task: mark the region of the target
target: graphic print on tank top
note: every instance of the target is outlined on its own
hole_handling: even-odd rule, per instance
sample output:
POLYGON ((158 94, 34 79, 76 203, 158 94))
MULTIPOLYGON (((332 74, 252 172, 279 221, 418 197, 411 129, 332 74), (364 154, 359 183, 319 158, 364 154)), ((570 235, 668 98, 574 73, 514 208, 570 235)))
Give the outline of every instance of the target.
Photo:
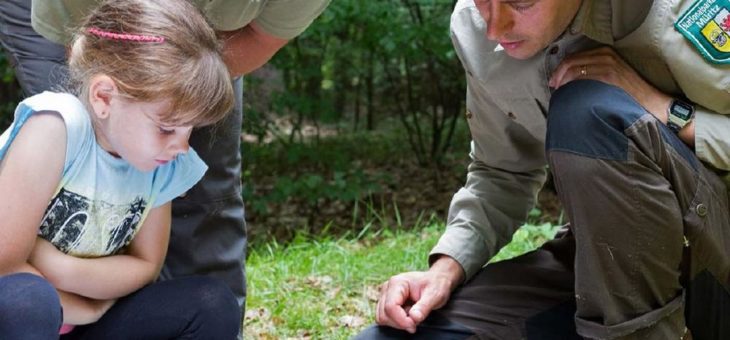
POLYGON ((129 243, 134 236, 143 217, 147 202, 140 197, 133 199, 131 203, 114 205, 100 200, 92 201, 87 197, 62 189, 51 201, 41 223, 39 235, 56 246, 61 251, 68 254, 82 254, 86 256, 102 256, 114 254, 129 243))

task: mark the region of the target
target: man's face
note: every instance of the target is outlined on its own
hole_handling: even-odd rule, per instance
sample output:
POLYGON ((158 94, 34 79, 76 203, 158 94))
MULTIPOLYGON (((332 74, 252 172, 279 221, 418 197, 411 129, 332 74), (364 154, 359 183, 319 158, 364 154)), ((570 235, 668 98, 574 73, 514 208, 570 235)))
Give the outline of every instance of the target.
POLYGON ((503 47, 505 52, 510 56, 517 59, 528 59, 545 48, 564 32, 575 16, 580 6, 582 0, 474 0, 476 6, 487 24, 487 39, 497 42, 503 47))

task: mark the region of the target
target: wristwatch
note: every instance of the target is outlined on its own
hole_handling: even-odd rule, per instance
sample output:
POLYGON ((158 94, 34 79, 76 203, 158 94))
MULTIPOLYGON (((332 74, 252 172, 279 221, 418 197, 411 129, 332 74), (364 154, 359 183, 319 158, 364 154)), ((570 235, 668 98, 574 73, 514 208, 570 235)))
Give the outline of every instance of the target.
POLYGON ((673 99, 668 109, 668 120, 667 125, 673 132, 677 133, 689 123, 693 119, 695 110, 694 106, 690 103, 680 99, 673 99))

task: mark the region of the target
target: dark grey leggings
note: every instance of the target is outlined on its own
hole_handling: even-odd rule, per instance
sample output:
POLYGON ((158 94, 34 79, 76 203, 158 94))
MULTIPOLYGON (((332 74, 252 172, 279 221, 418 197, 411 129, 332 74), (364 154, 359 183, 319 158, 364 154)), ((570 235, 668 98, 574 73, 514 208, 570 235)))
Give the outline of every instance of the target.
MULTIPOLYGON (((175 339, 179 338, 202 339, 234 339, 238 335, 241 317, 236 300, 230 289, 219 280, 207 277, 189 277, 158 282, 147 286, 121 299, 97 322, 89 325, 77 326, 72 332, 61 337, 62 340, 79 339, 175 339)), ((44 279, 33 274, 21 273, 0 277, 0 334, 3 339, 57 339, 62 320, 62 310, 56 290, 44 279)))

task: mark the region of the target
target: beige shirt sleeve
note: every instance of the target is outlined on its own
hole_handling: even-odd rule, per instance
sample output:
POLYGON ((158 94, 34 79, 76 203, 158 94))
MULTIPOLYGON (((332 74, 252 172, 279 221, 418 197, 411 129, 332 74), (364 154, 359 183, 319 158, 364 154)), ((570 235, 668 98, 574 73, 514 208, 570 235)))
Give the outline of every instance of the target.
POLYGON ((710 164, 717 169, 730 172, 730 116, 717 114, 701 106, 697 106, 695 116, 695 152, 700 159, 710 164))
POLYGON ((730 171, 730 64, 719 64, 713 63, 703 58, 699 50, 671 26, 695 2, 690 0, 682 0, 671 4, 672 8, 667 12, 666 17, 660 24, 667 28, 655 31, 663 32, 658 40, 662 47, 672 46, 669 48, 659 48, 664 52, 664 56, 675 80, 685 95, 696 104, 695 127, 695 151, 698 158, 719 170, 730 171))
POLYGON ((70 43, 77 25, 79 25, 85 16, 98 4, 99 0, 56 0, 52 1, 42 0, 33 0, 31 8, 31 25, 35 31, 47 39, 53 42, 66 45, 70 43))
POLYGON ((536 194, 543 184, 545 177, 545 169, 539 169, 524 173, 515 173, 488 166, 472 154, 473 160, 469 167, 466 184, 453 197, 449 210, 446 230, 430 253, 432 260, 434 255, 443 254, 450 256, 460 263, 466 274, 467 280, 477 273, 500 249, 510 242, 515 231, 523 224, 529 210, 534 206, 536 194))
MULTIPOLYGON (((495 46, 487 41, 476 22, 482 21, 472 7, 460 10, 460 6, 472 1, 461 1, 453 13, 451 26, 454 45, 467 74, 467 116, 472 138, 470 157, 472 161, 468 168, 466 184, 453 197, 449 211, 446 230, 431 252, 431 260, 438 254, 448 255, 460 263, 469 279, 495 255, 497 251, 509 242, 513 234, 525 221, 528 211, 534 206, 537 193, 542 186, 546 177, 543 141, 522 125, 512 119, 497 106, 488 93, 484 82, 476 76, 481 73, 477 68, 482 64, 479 60, 488 56, 495 46)), ((544 134, 544 128, 538 129, 540 134, 544 134)))
POLYGON ((264 8, 254 21, 258 24, 261 29, 270 34, 283 39, 291 39, 301 34, 325 9, 329 4, 331 0, 268 0, 264 8))
MULTIPOLYGON (((696 105, 695 128, 695 152, 700 160, 720 170, 730 171, 730 64, 714 63, 705 59, 699 49, 695 46, 674 27, 679 18, 695 4, 695 0, 658 0, 653 2, 653 6, 641 26, 627 37, 616 42, 616 46, 626 59, 646 80, 667 94, 678 97, 685 96, 696 105)), ((625 0, 612 0, 614 10, 622 5, 627 13, 635 7, 635 3, 625 0)))

